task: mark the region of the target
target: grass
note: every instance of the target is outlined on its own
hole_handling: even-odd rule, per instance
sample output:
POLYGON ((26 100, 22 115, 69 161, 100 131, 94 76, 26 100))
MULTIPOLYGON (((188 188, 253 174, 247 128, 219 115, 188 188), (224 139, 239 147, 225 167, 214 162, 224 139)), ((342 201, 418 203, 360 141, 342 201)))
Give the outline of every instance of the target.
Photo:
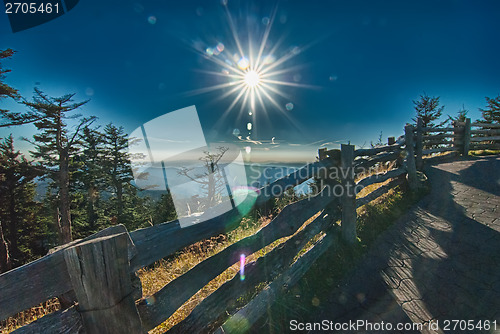
POLYGON ((475 150, 469 151, 469 155, 474 156, 481 156, 496 155, 500 155, 500 150, 493 150, 486 149, 482 150, 475 150))
POLYGON ((41 304, 31 308, 19 313, 12 317, 0 322, 0 334, 9 333, 20 327, 30 323, 42 317, 47 314, 54 312, 60 309, 60 305, 57 298, 53 298, 41 304))

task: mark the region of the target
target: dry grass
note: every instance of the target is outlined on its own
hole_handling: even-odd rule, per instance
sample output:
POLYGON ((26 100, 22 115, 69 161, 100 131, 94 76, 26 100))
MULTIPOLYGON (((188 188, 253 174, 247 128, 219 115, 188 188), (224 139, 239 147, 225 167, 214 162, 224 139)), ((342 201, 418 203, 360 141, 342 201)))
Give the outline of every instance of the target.
POLYGON ((480 150, 473 150, 469 151, 469 155, 476 156, 483 156, 494 155, 498 155, 500 154, 500 150, 482 149, 480 150))
MULTIPOLYGON (((272 216, 261 217, 255 222, 248 218, 243 218, 242 222, 238 228, 228 233, 227 236, 221 236, 202 241, 192 245, 181 251, 173 259, 158 261, 152 269, 142 269, 138 273, 142 283, 144 296, 149 296, 160 290, 164 286, 170 282, 188 271, 203 260, 218 253, 230 245, 244 238, 254 234, 272 220, 272 216)), ((214 279, 194 295, 185 303, 170 317, 163 323, 148 333, 152 334, 163 333, 187 317, 196 306, 205 298, 215 291, 226 282, 232 279, 239 271, 239 263, 235 263, 214 279)), ((277 240, 256 252, 246 257, 246 263, 250 263, 267 254, 273 249, 293 236, 289 236, 277 240)), ((319 212, 301 226, 296 233, 301 230, 318 216, 319 212)), ((243 299, 238 302, 244 305, 248 301, 243 299)), ((259 288, 258 286, 254 293, 258 292, 259 288)), ((260 289, 264 288, 266 284, 263 284, 260 289)))
POLYGON ((18 328, 28 324, 48 314, 56 311, 60 309, 60 305, 57 298, 53 298, 39 305, 19 313, 12 317, 0 322, 0 333, 2 334, 9 333, 13 331, 18 328))
MULTIPOLYGON (((387 163, 380 164, 374 168, 370 169, 364 173, 357 174, 355 178, 355 182, 358 182, 363 179, 372 175, 386 172, 390 170, 395 166, 395 161, 387 163)), ((357 194, 356 198, 361 198, 365 196, 374 191, 380 187, 390 182, 390 179, 384 182, 372 184, 364 188, 357 194)))

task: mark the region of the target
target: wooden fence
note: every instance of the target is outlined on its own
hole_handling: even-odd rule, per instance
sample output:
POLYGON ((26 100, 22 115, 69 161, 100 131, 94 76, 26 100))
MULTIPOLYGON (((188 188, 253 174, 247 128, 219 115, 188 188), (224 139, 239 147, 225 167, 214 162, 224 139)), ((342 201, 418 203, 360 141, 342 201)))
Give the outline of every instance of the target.
POLYGON ((258 209, 265 209, 268 203, 288 189, 312 178, 325 183, 325 187, 315 195, 288 205, 267 225, 254 234, 235 243, 201 262, 151 296, 143 296, 135 272, 196 242, 232 230, 238 226, 242 217, 237 208, 202 223, 183 228, 175 221, 129 232, 121 225, 111 227, 82 240, 65 245, 45 257, 0 275, 0 319, 5 319, 51 298, 63 295, 71 296, 77 303, 68 308, 45 316, 15 331, 19 333, 143 333, 161 324, 202 288, 232 265, 239 262, 241 253, 251 254, 283 237, 291 237, 258 260, 245 265, 245 279, 238 274, 202 301, 188 317, 168 331, 173 333, 215 331, 221 334, 238 325, 242 318, 248 327, 265 312, 267 301, 284 292, 282 286, 292 287, 305 273, 316 259, 341 238, 350 244, 356 241, 356 209, 381 196, 397 185, 407 181, 412 189, 418 188, 417 170, 422 169, 424 155, 439 152, 452 151, 468 154, 468 149, 485 148, 497 148, 500 132, 500 125, 473 123, 468 119, 465 123, 456 122, 452 128, 423 128, 420 119, 415 127, 406 125, 404 140, 389 139, 390 145, 355 150, 353 145, 342 145, 340 150, 319 149, 319 161, 307 165, 293 173, 260 189, 257 195, 247 197, 242 205, 253 205, 258 209), (267 287, 236 313, 230 316, 226 316, 226 305, 256 288, 261 282, 269 282, 267 287), (385 184, 363 197, 356 196, 357 189, 381 182, 385 184), (316 240, 310 248, 296 260, 297 256, 311 240, 316 240), (222 318, 226 322, 220 327, 209 326, 222 318), (376 173, 376 168, 385 165, 384 173, 376 173), (335 186, 340 192, 331 191, 335 186), (303 226, 312 217, 312 222, 303 226), (340 219, 341 225, 335 223, 340 219))

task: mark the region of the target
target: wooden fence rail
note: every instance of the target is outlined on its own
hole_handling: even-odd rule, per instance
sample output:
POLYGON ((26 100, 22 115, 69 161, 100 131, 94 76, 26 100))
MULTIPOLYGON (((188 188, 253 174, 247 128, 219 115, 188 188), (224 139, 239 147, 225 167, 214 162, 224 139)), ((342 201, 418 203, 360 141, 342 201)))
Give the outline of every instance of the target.
POLYGON ((256 319, 265 312, 266 301, 284 292, 282 287, 285 282, 290 287, 300 279, 315 260, 340 238, 349 243, 356 242, 356 209, 378 198, 396 186, 408 181, 410 189, 417 189, 419 185, 417 172, 423 168, 425 155, 441 152, 457 152, 467 156, 470 149, 499 147, 500 124, 455 122, 452 127, 442 128, 423 127, 419 118, 416 125, 405 126, 404 140, 389 139, 389 145, 355 150, 354 145, 342 145, 340 150, 323 148, 318 151, 319 160, 267 185, 254 194, 247 197, 241 205, 264 211, 274 199, 284 195, 286 190, 312 179, 324 186, 317 194, 288 205, 265 227, 199 263, 184 274, 167 284, 152 296, 143 296, 135 272, 194 243, 231 230, 238 226, 244 213, 236 208, 205 222, 182 228, 177 220, 130 232, 122 225, 113 226, 84 239, 60 247, 45 257, 0 275, 0 319, 5 319, 51 298, 70 293, 78 303, 65 310, 57 311, 18 329, 15 333, 122 333, 143 333, 161 324, 202 288, 238 261, 241 254, 249 255, 284 237, 289 238, 268 253, 245 267, 246 278, 236 275, 200 303, 189 316, 171 329, 171 333, 214 331, 220 333, 239 325, 238 319, 256 319), (227 313, 226 306, 264 282, 269 282, 266 288, 240 310, 215 327, 210 325, 227 313), (379 183, 385 183, 363 197, 356 196, 360 189, 379 183), (303 248, 312 240, 317 240, 303 255, 303 248), (340 192, 330 189, 339 186, 340 192), (340 219, 340 227, 335 223, 340 219))

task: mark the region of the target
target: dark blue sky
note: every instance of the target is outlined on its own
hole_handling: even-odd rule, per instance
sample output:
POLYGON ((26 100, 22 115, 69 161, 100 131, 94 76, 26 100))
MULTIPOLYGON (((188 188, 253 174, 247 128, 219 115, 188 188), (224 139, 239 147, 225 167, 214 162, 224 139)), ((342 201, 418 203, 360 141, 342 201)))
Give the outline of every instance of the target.
MULTIPOLYGON (((247 123, 253 122, 252 139, 268 143, 274 136, 276 142, 304 145, 282 146, 294 149, 299 159, 298 146, 314 155, 318 145, 303 146, 309 143, 349 140, 358 145, 368 145, 382 131, 383 137, 400 135, 404 126, 414 115, 412 101, 424 93, 440 96, 446 113, 453 115, 464 105, 472 119, 480 118, 477 108, 485 106, 484 96, 494 97, 500 93, 500 66, 498 60, 500 52, 500 1, 279 1, 265 53, 281 42, 272 55, 277 59, 295 52, 295 56, 279 66, 279 80, 309 87, 279 86, 284 97, 273 95, 281 110, 267 100, 265 113, 258 105, 253 119, 245 111, 239 118, 240 104, 220 119, 238 93, 217 101, 228 89, 193 96, 189 92, 228 82, 227 78, 207 73, 211 71, 220 73, 223 68, 195 50, 203 50, 223 42, 228 57, 237 50, 222 1, 102 1, 80 0, 79 4, 67 14, 43 25, 22 32, 12 33, 5 13, 0 13, 0 49, 11 48, 19 52, 4 65, 12 69, 6 81, 28 98, 36 85, 52 96, 76 91, 76 100, 92 98, 82 111, 98 116, 103 124, 112 121, 130 132, 142 124, 167 112, 196 104, 205 134, 209 140, 233 140, 232 131, 238 128, 245 135, 247 123), (286 110, 286 103, 293 103, 293 110, 286 110)), ((257 48, 276 3, 269 1, 229 1, 227 5, 239 38, 245 42, 249 34, 255 38, 257 48)), ((21 129, 7 129, 18 136, 31 134, 33 127, 27 126, 21 129)))

